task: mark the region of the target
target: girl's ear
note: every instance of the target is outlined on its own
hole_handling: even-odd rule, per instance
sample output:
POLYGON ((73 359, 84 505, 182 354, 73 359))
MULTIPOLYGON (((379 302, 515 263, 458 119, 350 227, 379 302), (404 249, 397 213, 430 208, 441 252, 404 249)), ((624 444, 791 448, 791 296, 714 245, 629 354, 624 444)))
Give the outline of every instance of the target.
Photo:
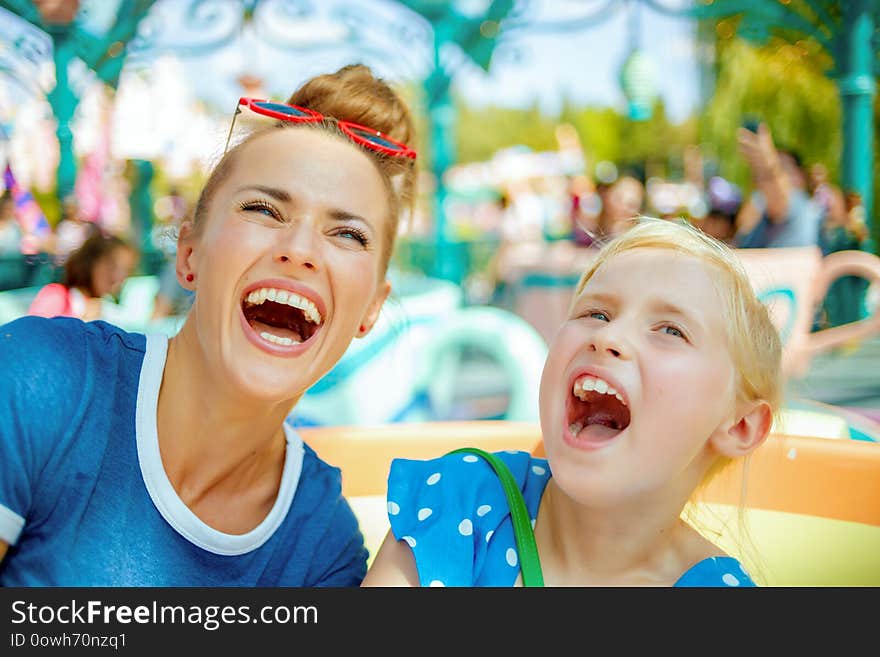
POLYGON ((764 442, 769 435, 773 421, 773 413, 770 405, 763 399, 739 404, 733 423, 724 431, 717 432, 712 436, 711 441, 716 451, 724 456, 735 458, 744 456, 752 452, 764 442))

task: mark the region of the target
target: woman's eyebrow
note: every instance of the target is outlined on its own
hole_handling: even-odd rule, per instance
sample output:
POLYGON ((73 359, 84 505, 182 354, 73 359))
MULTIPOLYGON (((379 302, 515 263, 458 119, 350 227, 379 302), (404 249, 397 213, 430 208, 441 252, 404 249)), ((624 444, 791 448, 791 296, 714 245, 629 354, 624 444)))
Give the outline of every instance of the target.
POLYGON ((247 185, 238 189, 235 193, 238 193, 249 190, 253 190, 261 192, 271 197, 280 202, 289 203, 292 199, 291 195, 284 190, 277 188, 260 185, 247 185))
POLYGON ((333 220, 342 222, 347 221, 354 221, 362 224, 368 228, 372 229, 372 224, 368 220, 361 216, 345 210, 339 209, 334 209, 329 211, 329 215, 333 220))

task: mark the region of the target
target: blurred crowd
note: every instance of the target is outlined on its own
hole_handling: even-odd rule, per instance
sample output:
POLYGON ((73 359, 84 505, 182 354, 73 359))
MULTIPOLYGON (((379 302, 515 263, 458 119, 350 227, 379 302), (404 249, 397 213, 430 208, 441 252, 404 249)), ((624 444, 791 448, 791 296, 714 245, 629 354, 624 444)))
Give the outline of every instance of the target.
POLYGON ((143 255, 137 240, 130 229, 122 234, 85 217, 72 195, 61 202, 61 218, 54 227, 39 234, 25 233, 16 214, 16 203, 8 190, 0 194, 0 290, 24 288, 33 288, 36 293, 28 309, 28 314, 47 316, 72 316, 86 320, 102 319, 103 302, 117 302, 125 282, 135 273, 154 275, 158 278, 158 290, 153 298, 151 320, 185 313, 191 301, 191 294, 178 284, 174 262, 176 246, 175 229, 187 214, 190 204, 178 188, 172 187, 169 193, 156 201, 154 229, 146 242, 147 248, 158 256, 159 265, 152 271, 137 271, 143 255))

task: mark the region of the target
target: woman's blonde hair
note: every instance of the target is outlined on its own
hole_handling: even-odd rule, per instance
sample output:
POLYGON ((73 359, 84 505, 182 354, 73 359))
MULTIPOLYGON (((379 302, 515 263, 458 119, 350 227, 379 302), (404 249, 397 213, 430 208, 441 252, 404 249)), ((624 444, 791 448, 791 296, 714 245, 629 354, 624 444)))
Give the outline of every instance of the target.
POLYGON ((320 75, 310 79, 289 97, 286 103, 312 109, 327 117, 324 122, 304 124, 281 121, 271 128, 256 131, 229 149, 213 169, 197 201, 192 218, 194 233, 200 230, 215 191, 229 174, 238 151, 253 138, 275 128, 288 128, 295 127, 316 129, 337 135, 363 150, 375 164, 385 185, 388 196, 390 217, 386 225, 386 246, 383 256, 383 270, 387 268, 401 215, 404 210, 412 211, 416 190, 416 171, 414 159, 388 156, 363 147, 347 139, 335 120, 354 122, 382 132, 396 140, 412 146, 416 139, 413 119, 405 102, 385 81, 374 76, 370 69, 363 65, 348 65, 333 73, 320 75))

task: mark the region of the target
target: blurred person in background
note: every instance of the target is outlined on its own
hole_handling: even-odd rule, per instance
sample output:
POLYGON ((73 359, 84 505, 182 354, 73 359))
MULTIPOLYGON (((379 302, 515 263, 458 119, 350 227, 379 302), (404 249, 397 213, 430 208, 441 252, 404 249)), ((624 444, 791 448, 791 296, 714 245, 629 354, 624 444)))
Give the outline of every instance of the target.
POLYGON ((60 265, 91 236, 98 232, 98 227, 93 223, 85 219, 80 212, 77 201, 71 196, 65 199, 62 204, 62 218, 55 230, 53 251, 57 261, 60 265))
POLYGON ((624 175, 613 183, 604 196, 602 209, 598 218, 598 231, 602 239, 608 240, 621 234, 632 225, 632 221, 641 213, 645 198, 645 188, 641 181, 631 175, 624 175))
POLYGON ((733 245, 736 229, 736 217, 742 202, 742 193, 736 185, 719 176, 714 176, 709 179, 706 189, 707 214, 697 222, 697 226, 705 233, 729 245, 733 245))
POLYGON ((594 192, 581 200, 579 210, 578 221, 572 232, 573 241, 580 246, 590 246, 601 247, 603 243, 622 233, 632 224, 632 220, 641 213, 645 198, 645 187, 636 177, 625 175, 610 183, 598 183, 594 192))
MULTIPOLYGON (((869 237, 869 232, 864 216, 864 207, 860 196, 857 192, 851 191, 845 194, 837 186, 829 185, 826 189, 828 208, 823 220, 820 236, 820 244, 824 256, 839 251, 866 249, 869 237)), ((865 318, 864 300, 868 287, 868 281, 860 277, 852 276, 843 276, 834 281, 829 288, 816 321, 815 329, 828 328, 859 320, 865 318)))
POLYGON ((88 322, 102 317, 102 304, 105 297, 118 295, 126 279, 130 276, 137 259, 137 253, 133 246, 119 237, 112 235, 105 235, 99 232, 89 236, 80 247, 69 255, 64 266, 64 275, 61 283, 51 283, 40 289, 30 306, 27 314, 44 317, 75 317, 88 322))
POLYGON ((810 197, 807 191, 807 178, 798 155, 792 151, 776 147, 769 129, 765 123, 760 123, 755 130, 745 127, 739 128, 737 132, 738 148, 751 170, 754 189, 737 214, 737 232, 734 244, 741 248, 768 248, 818 245, 822 210, 810 197))
POLYGON ((177 241, 173 239, 174 227, 179 226, 190 217, 192 205, 177 186, 171 185, 168 195, 157 201, 156 216, 162 221, 156 224, 152 238, 155 246, 166 255, 159 275, 159 286, 155 298, 151 320, 156 320, 171 316, 180 316, 185 314, 191 306, 194 296, 193 292, 182 286, 178 280, 176 264, 177 241))
POLYGON ((7 255, 21 254, 21 242, 23 233, 15 214, 15 207, 14 200, 8 192, 4 192, 0 197, 0 256, 7 255))

